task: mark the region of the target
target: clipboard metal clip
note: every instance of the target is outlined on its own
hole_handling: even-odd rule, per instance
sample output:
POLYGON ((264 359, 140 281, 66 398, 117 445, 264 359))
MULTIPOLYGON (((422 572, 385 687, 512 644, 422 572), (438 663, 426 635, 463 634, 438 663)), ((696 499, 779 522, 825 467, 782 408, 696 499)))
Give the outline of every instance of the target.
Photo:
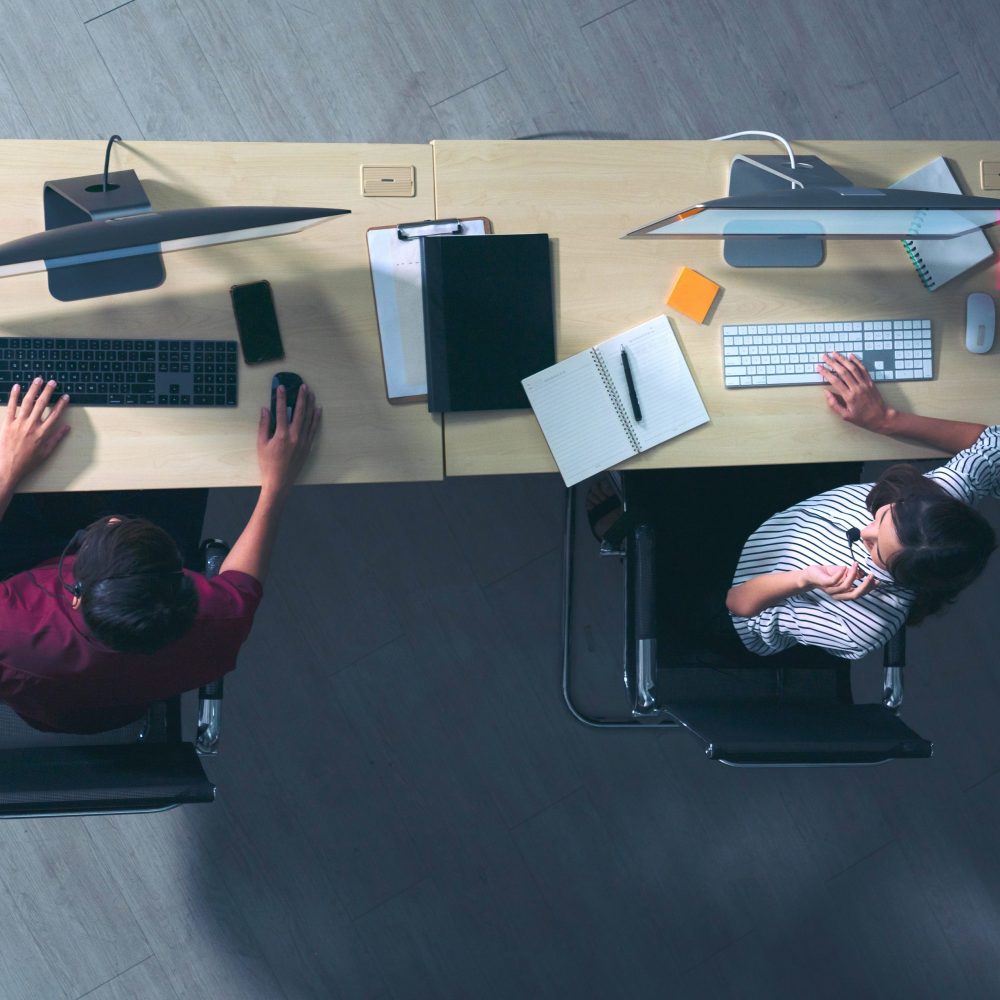
POLYGON ((410 240, 428 236, 449 235, 460 235, 463 231, 461 220, 457 219, 430 220, 408 223, 402 223, 397 226, 397 235, 400 240, 410 240))

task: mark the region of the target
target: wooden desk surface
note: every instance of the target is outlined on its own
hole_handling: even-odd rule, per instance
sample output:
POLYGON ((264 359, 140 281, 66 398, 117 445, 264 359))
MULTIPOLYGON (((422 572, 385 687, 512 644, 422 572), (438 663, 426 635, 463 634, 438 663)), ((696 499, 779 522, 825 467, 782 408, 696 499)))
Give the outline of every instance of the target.
MULTIPOLYGON (((114 147, 110 169, 135 169, 155 209, 234 204, 281 204, 348 208, 354 213, 288 236, 165 254, 166 282, 157 289, 73 303, 61 303, 50 296, 44 273, 0 280, 0 334, 10 336, 194 337, 236 339, 229 293, 231 284, 266 278, 272 283, 286 354, 286 361, 240 368, 240 405, 234 410, 69 408, 72 431, 57 453, 23 488, 33 491, 188 486, 231 486, 259 483, 254 439, 260 407, 268 405, 271 375, 283 368, 301 373, 315 390, 324 412, 320 437, 301 481, 311 483, 430 480, 442 478, 441 424, 422 404, 394 406, 386 402, 365 237, 366 228, 433 216, 431 149, 424 145, 161 142, 131 142, 114 147), (415 164, 418 190, 415 198, 361 198, 360 165, 415 164)), ((1 143, 0 178, 4 190, 0 242, 43 229, 42 190, 45 180, 99 173, 103 164, 103 142, 10 141, 1 143)))
MULTIPOLYGON (((553 240, 558 358, 565 358, 663 312, 670 317, 712 421, 625 464, 630 468, 749 464, 920 457, 935 453, 881 437, 843 423, 827 409, 820 386, 726 390, 721 380, 721 324, 893 317, 930 317, 934 327, 936 378, 928 383, 886 384, 883 394, 890 404, 934 416, 990 422, 1000 421, 1000 345, 987 355, 975 357, 964 349, 964 302, 969 291, 997 291, 996 262, 981 265, 931 294, 922 287, 902 247, 895 241, 827 241, 826 262, 814 269, 751 270, 731 268, 723 262, 721 240, 620 241, 622 234, 695 203, 725 194, 729 162, 736 152, 776 153, 781 147, 765 141, 434 141, 436 211, 439 217, 485 213, 498 233, 548 232, 553 240), (664 298, 680 265, 688 265, 723 286, 704 325, 665 309, 664 298)), ((979 159, 1000 160, 1000 143, 973 141, 802 142, 794 143, 796 153, 819 155, 859 185, 886 186, 941 154, 954 166, 965 192, 979 194, 979 159)), ((552 471, 556 468, 532 413, 446 414, 445 454, 447 475, 552 471)), ((989 237, 997 247, 996 228, 989 237)))

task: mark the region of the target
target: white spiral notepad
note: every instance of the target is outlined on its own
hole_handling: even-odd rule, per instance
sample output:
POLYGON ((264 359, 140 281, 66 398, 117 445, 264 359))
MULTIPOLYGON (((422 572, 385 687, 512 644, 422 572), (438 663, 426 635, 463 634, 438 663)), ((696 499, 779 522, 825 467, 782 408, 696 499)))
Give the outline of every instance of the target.
MULTIPOLYGON (((981 229, 952 239, 938 240, 922 240, 913 237, 902 242, 921 281, 928 290, 933 291, 993 254, 992 246, 981 229)), ((891 185, 892 188, 959 194, 963 193, 944 157, 937 157, 913 173, 891 185)), ((911 231, 914 237, 919 235, 922 216, 918 214, 911 231)))
POLYGON ((521 381, 548 445, 567 486, 571 486, 626 459, 709 421, 708 415, 668 319, 662 315, 521 381), (642 416, 640 421, 634 420, 621 358, 621 348, 626 347, 642 416))

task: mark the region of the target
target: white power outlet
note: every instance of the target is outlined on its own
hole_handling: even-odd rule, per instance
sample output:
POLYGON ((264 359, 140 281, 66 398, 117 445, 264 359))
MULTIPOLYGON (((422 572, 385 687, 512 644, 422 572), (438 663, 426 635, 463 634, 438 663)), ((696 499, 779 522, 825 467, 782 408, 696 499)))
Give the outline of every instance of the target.
POLYGON ((984 190, 1000 190, 1000 162, 996 161, 981 161, 981 188, 984 190))
POLYGON ((373 166, 363 165, 361 169, 362 194, 366 197, 413 197, 415 193, 415 166, 373 166))

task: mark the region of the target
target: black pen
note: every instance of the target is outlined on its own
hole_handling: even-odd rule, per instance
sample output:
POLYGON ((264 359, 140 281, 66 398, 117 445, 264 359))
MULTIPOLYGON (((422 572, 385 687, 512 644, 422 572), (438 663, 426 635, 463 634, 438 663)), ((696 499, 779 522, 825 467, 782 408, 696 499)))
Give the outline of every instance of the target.
POLYGON ((632 409, 635 421, 638 422, 642 420, 642 415, 638 399, 631 369, 626 350, 622 346, 621 353, 621 358, 627 385, 632 409))

